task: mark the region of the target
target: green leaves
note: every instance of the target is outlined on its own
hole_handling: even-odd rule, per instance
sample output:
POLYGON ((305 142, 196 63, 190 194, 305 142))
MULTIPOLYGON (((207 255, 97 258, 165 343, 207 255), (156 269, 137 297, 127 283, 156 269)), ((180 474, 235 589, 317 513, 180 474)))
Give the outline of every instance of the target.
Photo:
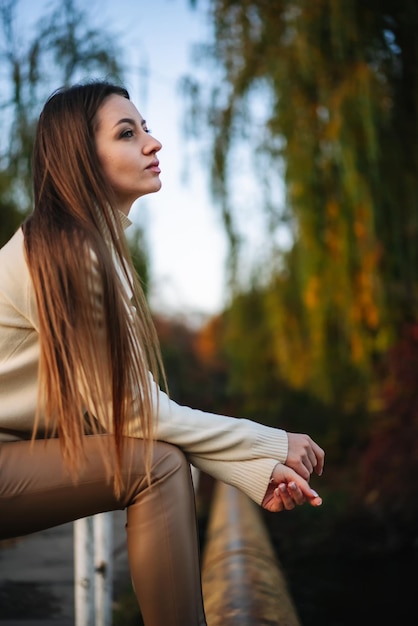
POLYGON ((0 245, 6 241, 21 220, 32 208, 31 159, 34 130, 42 105, 51 92, 58 87, 92 76, 105 77, 116 80, 120 79, 122 71, 118 58, 119 53, 112 34, 92 27, 88 12, 79 8, 75 0, 56 1, 49 13, 42 15, 35 29, 23 41, 17 18, 18 3, 13 0, 2 0, 0 4, 0 28, 4 35, 0 49, 0 59, 3 80, 6 85, 5 94, 0 101, 0 125, 7 144, 2 147, 0 157, 0 206, 1 210, 0 245))
MULTIPOLYGON (((265 215, 266 249, 271 249, 269 283, 264 270, 259 286, 268 299, 259 322, 271 328, 277 369, 289 385, 309 390, 326 402, 367 402, 367 384, 373 379, 376 359, 384 353, 402 321, 417 314, 418 265, 416 239, 418 231, 418 51, 414 42, 418 19, 418 10, 407 0, 383 5, 375 0, 336 3, 330 0, 245 0, 215 0, 210 4, 214 31, 211 56, 219 62, 212 93, 206 86, 208 119, 212 142, 212 181, 231 243, 231 267, 238 272, 245 257, 246 220, 241 218, 244 207, 248 214, 265 215), (289 214, 291 246, 278 251, 274 243, 276 232, 271 220, 272 197, 262 198, 250 209, 244 198, 230 192, 240 184, 239 169, 229 167, 234 155, 246 151, 254 158, 254 187, 261 184, 260 170, 267 171, 274 182, 282 170, 285 192, 283 214, 289 214), (257 97, 264 105, 262 133, 257 115, 257 97)), ((251 286, 240 278, 243 291, 251 286)), ((284 226, 278 219, 276 229, 284 226)))

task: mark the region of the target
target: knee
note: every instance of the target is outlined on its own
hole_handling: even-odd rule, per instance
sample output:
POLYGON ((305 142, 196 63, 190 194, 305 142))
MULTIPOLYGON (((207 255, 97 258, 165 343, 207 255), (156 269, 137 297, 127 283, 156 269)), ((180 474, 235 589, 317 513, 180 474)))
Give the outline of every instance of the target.
MULTIPOLYGON (((155 483, 172 475, 178 473, 190 473, 190 466, 184 454, 177 446, 159 441, 152 442, 152 453, 150 461, 149 472, 151 483, 155 483)), ((147 472, 146 462, 147 456, 144 441, 140 439, 129 439, 122 458, 123 468, 123 473, 134 480, 145 480, 147 472)))
POLYGON ((154 442, 151 467, 151 481, 154 483, 166 479, 172 475, 182 473, 190 475, 190 467, 185 455, 177 446, 158 441, 154 442))
POLYGON ((123 468, 124 482, 120 500, 124 507, 136 502, 138 496, 146 493, 154 486, 174 479, 184 484, 191 482, 191 475, 190 466, 184 454, 177 446, 157 441, 153 442, 152 454, 149 474, 150 483, 147 478, 144 441, 137 439, 129 441, 129 452, 123 455, 123 468))

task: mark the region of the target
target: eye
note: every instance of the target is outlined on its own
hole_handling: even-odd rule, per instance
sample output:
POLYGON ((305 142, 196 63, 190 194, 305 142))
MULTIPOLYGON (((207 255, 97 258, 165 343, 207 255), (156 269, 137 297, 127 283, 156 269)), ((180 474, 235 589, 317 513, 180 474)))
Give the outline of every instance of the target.
POLYGON ((134 133, 135 132, 131 129, 127 129, 123 131, 122 131, 120 135, 120 138, 129 138, 133 137, 134 133))
POLYGON ((146 133, 149 134, 151 133, 151 131, 147 124, 146 120, 144 119, 143 118, 141 125, 142 130, 146 133))

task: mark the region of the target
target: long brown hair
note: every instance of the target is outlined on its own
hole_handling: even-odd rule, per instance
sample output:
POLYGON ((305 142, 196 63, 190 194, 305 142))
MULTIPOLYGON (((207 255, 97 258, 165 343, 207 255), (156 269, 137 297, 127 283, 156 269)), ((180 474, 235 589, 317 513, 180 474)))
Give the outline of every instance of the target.
POLYGON ((147 468, 149 473, 153 424, 153 385, 149 372, 157 379, 163 372, 157 338, 139 281, 134 270, 111 188, 103 175, 96 152, 94 134, 97 112, 107 97, 113 93, 130 99, 126 89, 106 82, 94 82, 58 90, 46 102, 38 123, 33 155, 34 211, 24 225, 25 249, 36 296, 39 318, 40 351, 38 403, 34 437, 42 417, 48 434, 60 436, 64 459, 74 471, 82 460, 83 443, 85 432, 113 432, 117 462, 114 471, 115 488, 118 493, 122 484, 121 459, 124 436, 140 428, 146 443, 147 468))

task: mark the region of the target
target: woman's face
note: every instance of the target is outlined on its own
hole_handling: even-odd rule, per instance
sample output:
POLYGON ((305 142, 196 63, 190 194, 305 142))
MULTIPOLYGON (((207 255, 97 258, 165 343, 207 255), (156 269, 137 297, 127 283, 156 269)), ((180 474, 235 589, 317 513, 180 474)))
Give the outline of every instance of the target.
POLYGON ((105 175, 115 193, 119 209, 127 215, 134 201, 141 196, 158 191, 161 187, 159 162, 155 155, 162 147, 161 143, 150 135, 145 122, 131 101, 121 96, 112 94, 104 102, 99 109, 96 117, 95 140, 97 154, 105 175))

